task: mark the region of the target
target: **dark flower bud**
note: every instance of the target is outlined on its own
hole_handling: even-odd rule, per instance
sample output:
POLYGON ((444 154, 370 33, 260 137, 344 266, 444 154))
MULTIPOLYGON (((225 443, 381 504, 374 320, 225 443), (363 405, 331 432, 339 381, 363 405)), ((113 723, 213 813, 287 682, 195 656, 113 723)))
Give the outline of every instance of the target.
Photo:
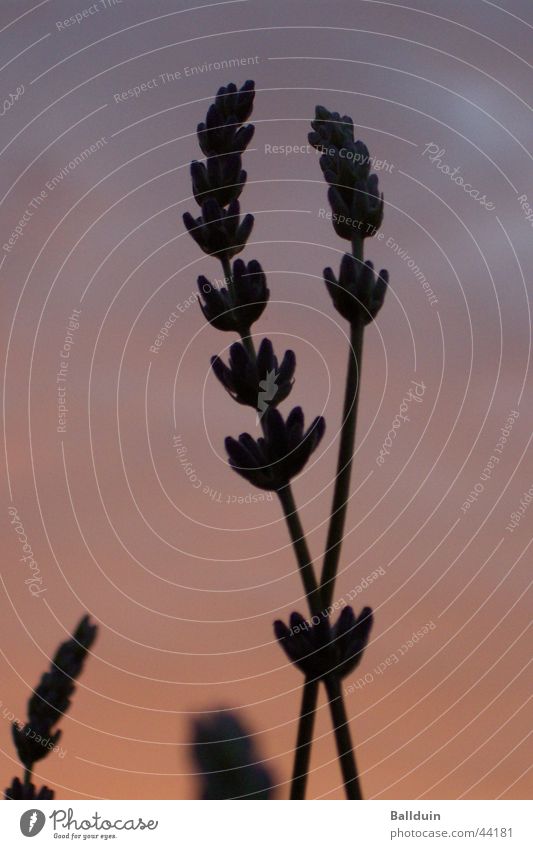
POLYGON ((266 277, 258 261, 253 260, 247 265, 240 259, 233 262, 232 280, 228 282, 228 287, 217 289, 203 276, 199 276, 198 280, 199 290, 204 299, 199 302, 205 318, 216 328, 225 331, 232 331, 242 334, 247 334, 252 324, 261 316, 269 297, 269 291, 266 284, 266 277))
POLYGON ((230 258, 242 251, 251 232, 254 220, 253 215, 247 214, 240 223, 240 207, 238 201, 233 201, 225 211, 214 198, 208 198, 202 205, 202 215, 196 219, 188 212, 184 213, 183 218, 185 226, 199 247, 207 254, 230 258))
POLYGON ((332 220, 335 231, 339 237, 351 241, 357 233, 362 239, 374 236, 382 223, 384 203, 383 194, 379 193, 377 175, 373 174, 367 180, 357 183, 347 191, 343 184, 331 185, 328 191, 328 199, 333 213, 332 220))
POLYGON ((325 268, 324 277, 327 288, 335 307, 340 314, 351 323, 360 322, 367 324, 374 319, 383 304, 388 284, 389 277, 387 270, 381 270, 376 280, 373 263, 368 261, 363 264, 349 254, 344 254, 341 264, 339 278, 336 278, 331 268, 325 268))
POLYGON ((246 149, 254 134, 254 125, 240 126, 239 122, 233 117, 227 118, 216 104, 212 104, 208 110, 205 123, 200 123, 197 128, 197 136, 202 151, 206 157, 234 152, 241 153, 246 149))
POLYGON ((364 143, 358 140, 357 142, 349 142, 340 148, 330 147, 320 158, 320 165, 325 177, 330 184, 336 184, 349 193, 350 189, 358 184, 367 180, 369 176, 371 165, 370 155, 368 149, 364 143))
POLYGON ((191 162, 191 172, 193 192, 196 201, 201 206, 208 197, 214 198, 221 206, 225 206, 238 199, 246 181, 246 173, 241 167, 242 162, 240 154, 235 153, 224 156, 213 156, 207 160, 207 165, 196 161, 191 162))
POLYGON ((265 309, 270 293, 266 281, 266 277, 259 262, 255 259, 247 263, 238 258, 233 264, 233 283, 235 295, 235 301, 240 313, 237 317, 239 324, 245 323, 247 328, 257 321, 265 309))
POLYGON ((321 152, 320 165, 325 178, 330 185, 328 196, 333 214, 332 218, 335 231, 342 238, 352 241, 355 236, 363 239, 374 235, 381 225, 384 205, 383 196, 378 190, 378 176, 370 173, 371 159, 367 146, 360 140, 354 141, 353 123, 349 116, 345 116, 341 119, 338 113, 331 113, 322 107, 317 107, 316 118, 312 123, 313 131, 309 136, 309 141, 321 152))
POLYGON ((251 80, 247 80, 240 89, 233 83, 220 87, 217 93, 215 103, 222 114, 225 118, 233 118, 240 124, 244 123, 252 113, 255 94, 255 83, 251 80))
POLYGON ((315 120, 311 122, 313 132, 309 133, 308 137, 309 143, 317 149, 335 147, 340 148, 354 141, 354 131, 353 120, 348 116, 341 116, 336 112, 330 112, 325 107, 317 106, 315 112, 315 120))
POLYGON ((212 357, 211 364, 216 376, 231 396, 239 403, 253 407, 262 415, 268 408, 279 405, 289 394, 292 388, 295 368, 295 354, 290 350, 286 352, 280 366, 274 353, 272 344, 269 339, 263 339, 258 351, 257 358, 253 360, 243 344, 237 342, 230 347, 229 366, 225 364, 219 356, 212 357))
POLYGON ((309 678, 316 680, 332 674, 342 678, 351 673, 360 662, 368 641, 373 622, 373 611, 366 606, 357 618, 351 607, 344 607, 335 625, 331 626, 328 617, 324 612, 308 623, 299 613, 291 613, 289 629, 280 619, 274 622, 275 635, 289 660, 309 678))
POLYGON ((217 329, 223 331, 236 331, 236 325, 233 313, 233 306, 226 287, 219 289, 213 286, 205 276, 201 275, 198 278, 198 287, 203 299, 199 298, 200 307, 205 318, 210 323, 217 329))
POLYGON ((241 434, 238 440, 228 437, 225 442, 230 464, 241 476, 260 489, 278 491, 288 485, 291 479, 300 473, 321 440, 325 430, 325 423, 322 417, 316 417, 308 429, 304 433, 304 417, 301 407, 294 408, 285 421, 277 409, 269 407, 263 417, 264 436, 256 440, 248 433, 241 434))
POLYGON ((14 778, 11 786, 4 791, 5 800, 34 800, 41 801, 54 799, 54 792, 46 786, 41 787, 37 793, 34 783, 23 784, 18 778, 14 778))

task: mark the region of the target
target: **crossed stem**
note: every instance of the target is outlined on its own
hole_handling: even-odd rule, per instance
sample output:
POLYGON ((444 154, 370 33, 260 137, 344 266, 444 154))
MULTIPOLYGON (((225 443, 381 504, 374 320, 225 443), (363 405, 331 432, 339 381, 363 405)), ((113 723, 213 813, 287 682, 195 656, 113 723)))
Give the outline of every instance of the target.
MULTIPOLYGON (((331 604, 343 537, 349 492, 358 403, 363 334, 363 324, 358 324, 351 327, 351 345, 347 376, 339 454, 333 501, 321 581, 318 585, 309 550, 290 484, 277 492, 283 509, 311 614, 320 617, 323 610, 331 604)), ((362 795, 339 677, 332 671, 324 680, 331 713, 337 748, 347 799, 361 799, 362 795)), ((319 687, 319 679, 307 679, 304 683, 290 795, 290 799, 305 799, 319 687)), ((257 358, 249 327, 241 335, 241 340, 252 360, 257 358)), ((225 278, 230 289, 233 283, 230 262, 225 256, 220 258, 225 278)), ((362 240, 353 240, 353 254, 362 260, 362 240)))
MULTIPOLYGON (((332 601, 343 539, 349 497, 356 429, 363 346, 364 325, 360 322, 351 326, 350 347, 336 478, 321 580, 321 592, 325 610, 329 607, 332 601)), ((291 790, 291 799, 304 799, 307 782, 319 688, 318 681, 306 679, 303 689, 291 790)), ((336 735, 339 757, 348 798, 362 799, 360 784, 355 770, 355 780, 347 779, 345 768, 348 758, 347 751, 352 751, 342 694, 339 685, 337 695, 326 683, 334 727, 347 730, 341 732, 343 742, 339 748, 339 734, 336 735)), ((352 254, 359 262, 363 262, 363 240, 357 233, 352 241, 352 254)))
MULTIPOLYGON (((329 704, 347 799, 361 799, 361 794, 357 770, 343 698, 338 675, 332 670, 324 679, 329 704)), ((321 600, 323 612, 323 594, 317 583, 310 554, 296 507, 291 487, 287 486, 278 492, 288 526, 312 616, 321 617, 321 600)), ((291 788, 291 799, 301 799, 305 797, 318 692, 318 679, 306 679, 303 687, 302 702, 291 788)))

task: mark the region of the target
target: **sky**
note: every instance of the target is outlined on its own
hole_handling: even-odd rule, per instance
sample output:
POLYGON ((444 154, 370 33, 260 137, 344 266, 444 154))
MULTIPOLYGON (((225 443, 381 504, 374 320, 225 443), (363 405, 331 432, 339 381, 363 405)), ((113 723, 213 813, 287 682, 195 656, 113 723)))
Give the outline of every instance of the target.
MULTIPOLYGON (((282 410, 301 404, 308 420, 324 414, 327 435, 293 487, 316 567, 320 568, 332 495, 348 350, 347 323, 335 312, 322 280, 325 266, 338 267, 347 245, 333 231, 318 155, 306 142, 316 104, 350 115, 374 159, 386 208, 379 235, 365 242, 365 256, 391 275, 385 306, 365 334, 356 452, 346 534, 334 599, 375 610, 375 626, 361 665, 342 683, 366 799, 529 798, 531 559, 531 333, 528 268, 533 220, 528 96, 532 17, 528 0, 429 0, 425 2, 232 0, 213 3, 161 0, 89 2, 4 0, 0 12, 2 51, 0 310, 4 412, 0 664, 0 770, 5 787, 20 770, 11 740, 10 718, 24 720, 27 699, 58 645, 87 610, 100 629, 68 715, 61 722, 63 748, 36 765, 36 780, 55 788, 57 798, 193 798, 199 790, 189 744, 192 719, 227 707, 237 710, 274 778, 278 798, 287 798, 302 680, 275 642, 271 623, 306 607, 279 502, 256 491, 228 467, 223 438, 257 428, 254 411, 234 404, 210 372, 210 356, 226 354, 235 337, 207 325, 196 303, 197 276, 220 281, 221 269, 187 235, 180 216, 195 209, 188 164, 200 156, 195 131, 220 85, 254 79, 257 91, 241 209, 255 215, 255 227, 242 257, 259 260, 268 276, 271 299, 253 334, 270 337, 279 356, 290 347, 297 357, 296 383, 282 410), (22 556, 16 527, 22 527, 39 568, 38 585, 22 556)), ((326 702, 321 695, 308 791, 313 798, 344 798, 326 702)))

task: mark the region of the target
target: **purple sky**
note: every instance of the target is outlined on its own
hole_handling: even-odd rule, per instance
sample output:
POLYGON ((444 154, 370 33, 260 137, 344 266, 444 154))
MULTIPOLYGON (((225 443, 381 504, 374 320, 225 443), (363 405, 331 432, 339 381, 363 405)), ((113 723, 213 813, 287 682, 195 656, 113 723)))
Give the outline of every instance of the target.
MULTIPOLYGON (((209 357, 235 340, 205 324, 193 297, 198 274, 220 280, 220 268, 185 234, 180 215, 195 210, 188 163, 200 155, 194 131, 220 84, 256 79, 255 137, 244 159, 249 178, 240 203, 257 218, 243 258, 258 258, 268 275, 272 301, 254 331, 297 353, 296 387, 282 409, 301 403, 308 419, 323 412, 328 426, 320 451, 294 487, 312 551, 321 562, 331 495, 347 355, 346 322, 335 313, 321 279, 324 266, 337 268, 346 247, 325 217, 326 191, 316 153, 305 145, 316 103, 351 116, 374 157, 386 203, 381 237, 366 241, 366 257, 390 273, 391 287, 378 321, 366 332, 357 452, 346 538, 335 596, 377 611, 371 645, 348 687, 367 673, 371 679, 345 697, 368 798, 525 798, 529 795, 527 685, 531 520, 523 495, 532 487, 529 278, 533 193, 529 158, 531 5, 527 0, 432 0, 407 4, 374 0, 200 3, 128 0, 115 4, 4 0, 0 12, 3 49, 1 323, 5 412, 1 641, 0 744, 3 787, 18 771, 7 716, 24 719, 25 703, 53 649, 87 609, 101 628, 69 715, 62 721, 64 756, 51 755, 37 767, 38 780, 56 788, 58 798, 188 798, 196 792, 186 740, 192 715, 223 706, 241 708, 286 797, 301 681, 273 640, 271 622, 305 605, 277 499, 249 501, 253 490, 227 467, 222 439, 255 428, 254 413, 231 402, 209 372, 209 357), (15 507, 41 570, 43 592, 32 598, 8 508, 15 507), (423 386, 382 465, 376 461, 412 381, 423 386), (57 377, 68 332, 72 337, 65 384, 68 413, 58 422, 57 377), (200 486, 185 475, 172 441, 179 434, 200 486), (179 315, 156 353, 149 351, 170 313, 179 315), (426 627, 424 636, 402 653, 408 639, 426 627), (360 583, 379 568, 384 571, 364 589, 360 583)), ((320 702, 310 795, 343 798, 327 707, 320 702)))

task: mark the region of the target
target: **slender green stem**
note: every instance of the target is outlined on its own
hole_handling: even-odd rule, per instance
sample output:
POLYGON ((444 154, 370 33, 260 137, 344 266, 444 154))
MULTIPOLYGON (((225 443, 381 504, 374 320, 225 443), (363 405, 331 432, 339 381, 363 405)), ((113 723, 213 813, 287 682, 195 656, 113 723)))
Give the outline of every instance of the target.
POLYGON ((230 299, 230 303, 234 306, 236 302, 235 290, 233 277, 231 263, 226 254, 223 254, 218 257, 222 267, 224 280, 224 284, 227 288, 230 299))
POLYGON ((335 673, 324 679, 334 728, 338 754, 347 798, 353 800, 362 800, 362 794, 350 736, 349 725, 344 703, 339 678, 335 673))
POLYGON ((321 610, 321 597, 310 554, 290 484, 277 492, 283 509, 297 560, 301 577, 312 615, 320 616, 321 610))
MULTIPOLYGON (((224 277, 224 281, 233 299, 234 293, 233 289, 234 285, 231 264, 226 255, 223 255, 219 258, 222 266, 224 277)), ((240 333, 242 343, 253 362, 256 360, 256 352, 252 337, 250 328, 248 327, 240 333)))
MULTIPOLYGON (((290 485, 278 492, 288 527, 310 609, 313 616, 320 616, 322 607, 327 607, 331 601, 342 541, 349 490, 352 456, 355 437, 360 363, 361 363, 363 330, 362 326, 352 327, 351 346, 336 483, 321 585, 330 600, 322 605, 324 591, 318 586, 309 551, 290 485)), ((307 784, 319 686, 316 680, 306 680, 303 687, 301 707, 291 789, 291 799, 304 799, 307 784)), ((347 798, 361 799, 360 790, 343 699, 338 680, 335 676, 329 676, 326 684, 347 798)), ((254 361, 257 356, 249 329, 241 334, 242 343, 254 361)), ((231 265, 225 257, 221 261, 228 288, 232 285, 231 265)), ((356 244, 354 240, 354 253, 363 253, 356 244)))
POLYGON ((224 254, 219 257, 222 267, 225 280, 224 281, 227 286, 231 287, 233 280, 230 260, 228 259, 227 255, 224 254))
MULTIPOLYGON (((361 360, 362 346, 362 328, 355 338, 352 330, 352 356, 350 361, 346 396, 351 388, 353 401, 349 410, 345 400, 342 432, 334 500, 321 585, 318 585, 307 544, 290 485, 278 492, 287 523, 310 610, 313 616, 321 616, 321 586, 325 587, 329 598, 333 596, 333 588, 340 552, 348 496, 357 407, 358 368, 361 360)), ((319 681, 306 679, 303 689, 290 799, 304 799, 308 775, 319 685, 319 681)), ((348 798, 361 798, 344 705, 338 678, 332 674, 325 682, 329 700, 346 791, 348 798)), ((231 264, 224 254, 220 259, 230 298, 234 296, 234 287, 231 264)), ((256 361, 256 353, 249 327, 241 335, 242 342, 252 360, 256 361)), ((352 244, 353 255, 362 260, 363 241, 356 232, 352 244)), ((31 772, 26 771, 25 780, 31 778, 31 772)))
POLYGON ((340 556, 348 504, 355 438, 359 393, 364 326, 361 322, 351 326, 350 348, 339 452, 336 478, 322 573, 321 583, 325 608, 330 605, 333 597, 334 587, 340 556))
POLYGON ((241 334, 241 339, 243 346, 254 363, 256 359, 256 353, 254 343, 252 338, 250 334, 251 332, 249 328, 241 334))
POLYGON ((364 238, 358 230, 354 230, 354 234, 351 241, 352 250, 352 254, 358 261, 362 262, 363 260, 364 238))
POLYGON ((291 800, 304 800, 305 796, 310 762, 310 758, 316 711, 316 704, 319 686, 318 680, 306 679, 302 689, 302 699, 297 738, 290 797, 291 800))
MULTIPOLYGON (((302 700, 295 752, 290 798, 302 801, 305 797, 310 760, 311 744, 313 737, 319 681, 315 680, 306 680, 302 692, 302 700)), ((300 571, 311 610, 314 604, 313 597, 318 591, 317 584, 309 552, 291 489, 287 487, 283 493, 278 493, 283 507, 300 571)), ((240 336, 252 360, 257 360, 253 341, 249 330, 240 336)))
MULTIPOLYGON (((343 412, 343 418, 334 493, 321 580, 321 592, 325 610, 331 604, 342 544, 348 503, 356 428, 362 358, 364 325, 359 323, 351 326, 350 349, 343 412)), ((346 791, 347 798, 362 798, 355 762, 348 723, 339 719, 346 716, 342 692, 337 680, 338 696, 333 700, 330 695, 332 684, 326 684, 346 791), (356 786, 358 795, 352 795, 356 786)), ((302 698, 302 710, 299 723, 299 744, 307 759, 307 769, 309 765, 315 714, 318 700, 318 686, 308 693, 305 703, 306 717, 304 722, 303 709, 304 698, 302 698)), ((363 240, 359 234, 355 234, 352 243, 352 253, 356 259, 363 262, 363 240)))
MULTIPOLYGON (((296 800, 304 800, 307 783, 314 727, 319 681, 306 679, 302 692, 302 698, 295 751, 290 798, 296 800)), ((290 485, 278 492, 288 527, 310 609, 313 616, 319 616, 321 612, 321 597, 307 544, 290 485)))

